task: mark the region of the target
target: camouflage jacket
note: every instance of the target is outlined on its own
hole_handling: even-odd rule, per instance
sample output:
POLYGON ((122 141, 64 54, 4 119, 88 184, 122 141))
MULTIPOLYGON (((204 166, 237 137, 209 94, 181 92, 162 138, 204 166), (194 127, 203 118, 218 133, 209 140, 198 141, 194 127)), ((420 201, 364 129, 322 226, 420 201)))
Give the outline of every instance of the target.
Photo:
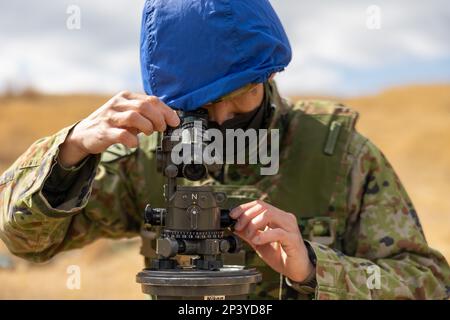
MULTIPOLYGON (((275 87, 271 102, 276 109, 271 126, 280 129, 281 141, 280 173, 275 176, 262 178, 254 171, 259 168, 252 166, 227 166, 222 181, 212 179, 209 183, 241 197, 241 203, 247 198, 260 198, 297 215, 303 237, 311 246, 317 256, 316 269, 317 286, 315 292, 309 294, 299 285, 284 278, 270 269, 247 247, 246 264, 262 270, 263 280, 252 297, 259 298, 305 299, 446 299, 450 286, 450 269, 444 257, 427 245, 417 214, 407 194, 394 171, 382 153, 368 140, 353 129, 357 116, 352 110, 332 102, 308 101, 293 105, 280 98, 275 87), (380 281, 372 281, 379 271, 380 281), (339 127, 347 129, 339 134, 339 127), (311 131, 300 131, 309 127, 311 131)), ((13 254, 35 262, 45 261, 62 251, 83 247, 99 238, 121 238, 138 236, 142 227, 142 212, 148 202, 156 207, 164 205, 162 193, 164 178, 155 171, 155 137, 141 137, 139 148, 130 150, 118 145, 113 146, 100 156, 91 156, 76 168, 64 169, 56 162, 59 149, 73 125, 51 136, 38 140, 0 177, 0 236, 13 254)))

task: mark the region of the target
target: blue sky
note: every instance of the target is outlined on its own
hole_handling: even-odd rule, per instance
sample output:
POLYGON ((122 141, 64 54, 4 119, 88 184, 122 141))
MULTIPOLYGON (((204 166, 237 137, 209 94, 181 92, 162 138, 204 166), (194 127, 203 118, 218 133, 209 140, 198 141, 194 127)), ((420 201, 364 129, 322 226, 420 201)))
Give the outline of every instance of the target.
MULTIPOLYGON (((450 6, 446 0, 383 0, 377 1, 355 0, 312 0, 308 1, 290 0, 272 0, 271 2, 282 20, 294 51, 293 61, 286 71, 276 77, 284 94, 358 95, 371 94, 392 86, 419 83, 450 83, 450 6), (366 26, 379 16, 380 28, 371 29, 366 26), (380 15, 374 14, 372 5, 380 15)), ((142 91, 139 63, 139 39, 140 15, 144 0, 78 0, 38 1, 17 0, 0 2, 0 92, 9 86, 19 89, 23 87, 32 86, 44 92, 57 93, 87 92, 112 94, 123 89, 142 91), (69 31, 66 26, 68 15, 66 11, 69 5, 78 5, 81 13, 81 29, 69 31)))

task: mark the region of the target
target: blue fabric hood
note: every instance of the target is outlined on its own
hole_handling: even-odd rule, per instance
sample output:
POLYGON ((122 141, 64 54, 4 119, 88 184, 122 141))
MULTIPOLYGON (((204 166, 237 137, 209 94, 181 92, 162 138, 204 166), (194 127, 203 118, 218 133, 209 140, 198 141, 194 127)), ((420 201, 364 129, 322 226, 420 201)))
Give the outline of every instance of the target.
POLYGON ((147 0, 143 11, 141 37, 141 69, 145 93, 158 97, 172 108, 186 111, 195 109, 249 83, 261 83, 267 80, 272 73, 284 70, 291 60, 291 48, 287 36, 279 19, 268 0, 147 0))

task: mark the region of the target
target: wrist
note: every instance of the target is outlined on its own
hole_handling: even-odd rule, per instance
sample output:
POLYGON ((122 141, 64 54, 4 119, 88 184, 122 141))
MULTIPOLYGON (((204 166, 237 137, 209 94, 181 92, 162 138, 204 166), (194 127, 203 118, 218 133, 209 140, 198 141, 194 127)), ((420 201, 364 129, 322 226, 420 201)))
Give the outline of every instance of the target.
POLYGON ((308 261, 307 266, 306 266, 304 271, 300 273, 293 275, 292 275, 288 278, 292 281, 300 283, 307 281, 308 279, 312 277, 312 275, 315 275, 316 270, 314 265, 310 262, 312 261, 308 261))
POLYGON ((285 280, 288 286, 289 286, 295 289, 299 292, 303 294, 309 295, 314 293, 315 292, 317 287, 316 272, 315 267, 314 267, 313 271, 308 277, 304 279, 300 282, 286 277, 285 280))
POLYGON ((313 264, 311 262, 310 265, 309 271, 306 276, 299 280, 291 279, 289 279, 301 285, 305 284, 305 285, 309 284, 316 279, 316 270, 315 266, 311 265, 313 264))
POLYGON ((74 128, 69 134, 63 144, 59 145, 58 161, 62 167, 70 168, 75 166, 91 154, 85 150, 78 141, 76 137, 74 137, 74 128))
POLYGON ((306 294, 313 294, 315 291, 317 286, 316 273, 316 265, 317 259, 313 249, 309 243, 306 240, 304 243, 307 250, 310 271, 307 276, 299 281, 298 279, 286 278, 286 283, 290 286, 294 288, 301 293, 306 294))
POLYGON ((308 263, 307 267, 305 272, 303 272, 302 277, 294 279, 295 278, 291 278, 292 281, 299 282, 299 283, 308 282, 311 278, 315 278, 316 270, 316 266, 317 258, 314 251, 309 242, 305 241, 303 241, 305 248, 307 257, 304 258, 308 263))

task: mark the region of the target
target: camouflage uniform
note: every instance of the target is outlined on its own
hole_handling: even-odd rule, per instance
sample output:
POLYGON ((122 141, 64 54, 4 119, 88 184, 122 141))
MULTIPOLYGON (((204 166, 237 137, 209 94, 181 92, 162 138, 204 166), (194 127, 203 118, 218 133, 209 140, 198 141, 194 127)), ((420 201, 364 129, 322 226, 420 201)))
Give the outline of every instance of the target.
MULTIPOLYGON (((344 106, 332 102, 318 101, 305 101, 292 105, 280 97, 273 82, 271 98, 275 111, 271 126, 280 129, 280 172, 274 176, 260 176, 258 165, 227 165, 222 179, 211 179, 205 182, 229 193, 236 202, 244 202, 249 199, 260 198, 286 211, 296 214, 303 237, 311 246, 317 257, 316 275, 317 287, 313 293, 273 271, 253 252, 246 247, 246 263, 259 269, 263 274, 263 281, 252 294, 252 298, 315 299, 446 299, 450 285, 450 270, 445 258, 427 245, 416 211, 393 169, 380 151, 369 141, 354 130, 357 114, 344 106), (381 278, 380 287, 369 287, 371 267, 379 268, 381 278)), ((141 136, 139 149, 128 149, 116 144, 100 156, 87 157, 77 168, 63 169, 57 162, 58 148, 73 127, 68 127, 54 135, 37 141, 0 177, 0 236, 13 254, 35 262, 47 260, 62 251, 82 247, 101 237, 113 238, 134 237, 140 233, 142 226, 142 213, 147 202, 156 207, 163 206, 162 187, 165 179, 156 172, 155 157, 156 138, 141 136)))

